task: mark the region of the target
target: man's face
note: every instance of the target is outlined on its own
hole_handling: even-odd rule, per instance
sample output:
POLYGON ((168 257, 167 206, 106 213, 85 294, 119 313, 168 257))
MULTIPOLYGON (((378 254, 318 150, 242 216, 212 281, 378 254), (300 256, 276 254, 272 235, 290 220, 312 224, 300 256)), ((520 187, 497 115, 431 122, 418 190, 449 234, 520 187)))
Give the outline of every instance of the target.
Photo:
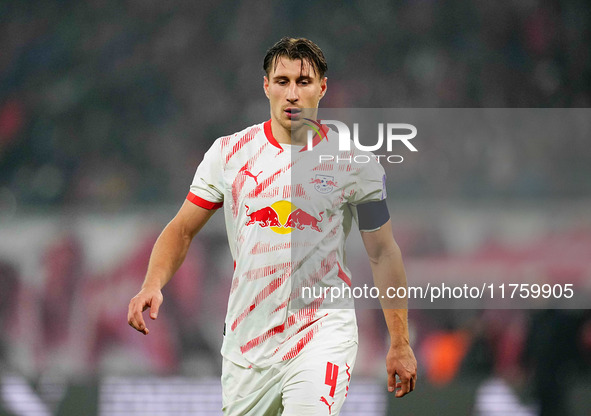
POLYGON ((282 57, 277 60, 276 64, 271 69, 268 77, 264 76, 264 89, 270 103, 272 121, 278 122, 285 130, 291 130, 293 122, 300 121, 300 111, 304 108, 317 108, 320 100, 326 92, 326 77, 320 78, 310 63, 305 60, 302 66, 302 60, 292 60, 282 57))

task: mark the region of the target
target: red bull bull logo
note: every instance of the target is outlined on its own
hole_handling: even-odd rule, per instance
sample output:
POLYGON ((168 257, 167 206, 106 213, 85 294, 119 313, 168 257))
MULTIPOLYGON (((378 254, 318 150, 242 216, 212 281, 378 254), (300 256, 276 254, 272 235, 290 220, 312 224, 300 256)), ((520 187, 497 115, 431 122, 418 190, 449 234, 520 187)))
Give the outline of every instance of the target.
POLYGON ((314 230, 319 232, 323 231, 318 227, 318 223, 322 221, 323 212, 319 212, 320 219, 317 219, 313 216, 303 210, 298 208, 290 214, 284 227, 296 228, 302 231, 307 225, 314 230))
POLYGON ((279 218, 277 212, 273 208, 269 207, 265 207, 249 214, 248 212, 249 208, 248 205, 245 205, 247 209, 247 214, 245 214, 249 217, 249 221, 245 224, 248 226, 257 223, 262 227, 281 227, 281 223, 279 222, 279 218))
POLYGON ((247 209, 246 213, 248 220, 245 225, 249 226, 254 225, 258 225, 263 228, 269 227, 272 231, 281 234, 286 234, 291 233, 294 229, 303 230, 307 228, 320 232, 322 231, 318 224, 322 222, 324 212, 319 213, 317 218, 313 215, 298 207, 289 201, 283 200, 275 202, 271 205, 249 213, 250 209, 248 205, 245 205, 247 209))

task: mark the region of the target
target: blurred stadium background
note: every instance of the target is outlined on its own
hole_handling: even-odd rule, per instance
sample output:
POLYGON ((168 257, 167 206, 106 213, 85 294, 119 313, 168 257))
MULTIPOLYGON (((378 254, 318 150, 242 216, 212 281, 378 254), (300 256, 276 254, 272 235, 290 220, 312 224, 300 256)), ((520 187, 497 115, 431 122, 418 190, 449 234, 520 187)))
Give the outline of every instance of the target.
MULTIPOLYGON (((200 158, 215 138, 268 118, 268 103, 262 91, 262 59, 267 48, 284 35, 309 37, 323 48, 329 63, 329 92, 321 104, 326 107, 402 107, 582 108, 585 117, 591 104, 591 8, 586 1, 529 1, 473 2, 424 0, 316 2, 197 1, 193 2, 0 0, 0 415, 220 415, 219 350, 231 269, 222 216, 217 213, 193 245, 187 261, 165 291, 165 307, 146 338, 131 330, 126 323, 127 304, 142 282, 150 250, 156 236, 182 203, 200 158)), ((404 253, 410 282, 437 274, 477 279, 502 273, 507 282, 528 275, 531 281, 591 282, 591 159, 585 131, 580 137, 546 141, 532 135, 518 142, 477 138, 457 144, 448 138, 421 148, 416 160, 389 171, 388 191, 395 235, 404 253)), ((411 333, 420 368, 418 389, 405 400, 389 400, 384 389, 385 330, 379 310, 359 310, 361 347, 346 415, 422 414, 427 415, 591 415, 591 317, 588 309, 410 311, 411 333)), ((362 264, 367 260, 354 249, 349 264, 362 264)))

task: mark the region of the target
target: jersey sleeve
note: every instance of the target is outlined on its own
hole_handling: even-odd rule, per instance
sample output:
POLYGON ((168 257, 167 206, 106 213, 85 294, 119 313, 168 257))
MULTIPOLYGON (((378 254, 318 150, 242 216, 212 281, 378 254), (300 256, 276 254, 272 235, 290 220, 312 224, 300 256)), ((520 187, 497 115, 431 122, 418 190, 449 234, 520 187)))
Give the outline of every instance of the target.
POLYGON ((201 207, 208 209, 215 209, 219 208, 223 205, 224 195, 223 168, 220 145, 220 141, 218 138, 205 154, 203 160, 198 166, 187 196, 188 200, 201 207))
POLYGON ((359 164, 348 200, 354 220, 358 224, 360 231, 364 231, 369 232, 378 230, 384 224, 388 221, 389 215, 385 201, 386 197, 386 179, 385 172, 381 164, 371 154, 369 163, 359 164))
POLYGON ((357 170, 354 176, 354 182, 348 200, 349 204, 356 205, 374 201, 380 201, 386 198, 386 179, 385 172, 381 164, 371 155, 369 162, 356 164, 357 170))

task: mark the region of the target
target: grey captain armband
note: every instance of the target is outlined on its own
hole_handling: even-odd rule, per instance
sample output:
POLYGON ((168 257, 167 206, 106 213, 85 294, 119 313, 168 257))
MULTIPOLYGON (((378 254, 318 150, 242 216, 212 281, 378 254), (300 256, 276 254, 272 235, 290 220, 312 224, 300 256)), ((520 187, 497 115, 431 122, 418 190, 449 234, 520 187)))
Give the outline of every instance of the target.
POLYGON ((374 231, 378 229, 388 221, 390 218, 385 198, 384 200, 365 203, 356 206, 358 215, 359 225, 360 231, 374 231))

